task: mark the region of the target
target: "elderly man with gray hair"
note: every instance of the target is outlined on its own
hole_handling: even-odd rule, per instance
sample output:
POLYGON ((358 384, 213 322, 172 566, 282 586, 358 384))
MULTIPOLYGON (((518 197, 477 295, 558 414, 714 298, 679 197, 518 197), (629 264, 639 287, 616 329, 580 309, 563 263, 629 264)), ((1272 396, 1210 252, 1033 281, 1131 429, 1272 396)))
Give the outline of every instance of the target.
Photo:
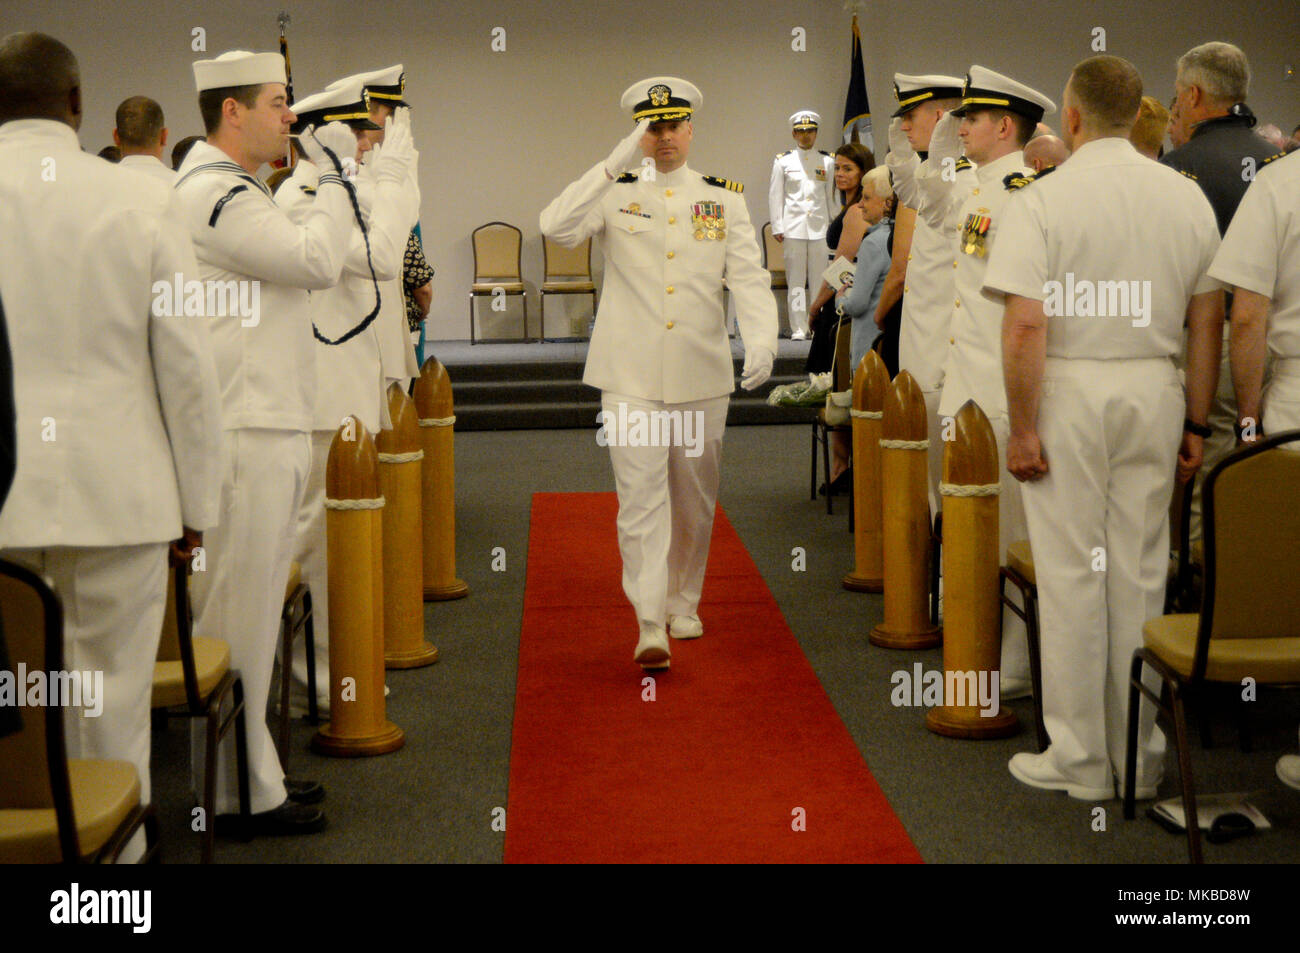
MULTIPOLYGON (((1186 143, 1166 154, 1160 161, 1197 182, 1214 210, 1220 234, 1225 233, 1257 169, 1279 151, 1255 133, 1256 118, 1246 104, 1251 74, 1245 54, 1236 46, 1223 42, 1207 42, 1191 49, 1178 59, 1172 111, 1189 138, 1186 143)), ((1204 461, 1206 472, 1230 453, 1235 445, 1236 403, 1231 384, 1228 329, 1225 324, 1219 385, 1208 419, 1211 435, 1205 440, 1204 461)), ((1191 538, 1200 538, 1200 484, 1193 493, 1191 538)))

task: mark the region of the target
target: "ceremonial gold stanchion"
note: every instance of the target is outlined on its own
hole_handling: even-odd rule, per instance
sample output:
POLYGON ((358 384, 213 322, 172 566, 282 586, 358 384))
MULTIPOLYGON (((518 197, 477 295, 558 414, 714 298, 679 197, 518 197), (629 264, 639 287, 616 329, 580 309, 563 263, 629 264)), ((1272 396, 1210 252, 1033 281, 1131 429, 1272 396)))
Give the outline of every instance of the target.
POLYGON ((388 406, 393 428, 377 434, 380 487, 385 503, 383 509, 384 646, 386 667, 395 669, 420 667, 437 662, 439 651, 424 639, 422 509, 422 449, 415 405, 398 383, 392 383, 388 390, 388 406))
POLYGON ((379 494, 378 461, 374 441, 362 423, 348 416, 331 443, 326 472, 326 503, 330 632, 329 640, 331 720, 316 732, 310 745, 316 753, 334 756, 367 756, 388 753, 404 745, 404 732, 386 719, 384 684, 382 529, 384 499, 379 494))
POLYGON ((945 628, 943 645, 945 704, 929 709, 926 720, 928 729, 944 736, 975 739, 1007 737, 1019 730, 1015 713, 1000 706, 999 683, 1001 628, 999 591, 999 456, 995 436, 987 417, 973 401, 967 401, 955 417, 955 439, 945 443, 941 487, 944 535, 942 557, 945 586, 945 628))
POLYGON ((923 395, 913 376, 902 370, 885 394, 882 419, 881 454, 883 525, 884 621, 872 630, 868 641, 883 648, 920 649, 935 647, 942 641, 942 628, 930 623, 928 607, 931 534, 928 499, 927 416, 923 395))
POLYGON ((875 350, 869 350, 855 371, 853 382, 853 405, 852 410, 854 495, 855 569, 843 577, 842 584, 848 590, 862 592, 881 592, 883 588, 883 562, 880 440, 884 397, 890 383, 887 369, 875 350))
POLYGON ((424 363, 414 389, 414 400, 418 414, 424 458, 422 462, 423 512, 423 595, 424 601, 441 601, 462 598, 468 594, 468 585, 456 577, 455 554, 455 523, 453 406, 451 384, 445 368, 436 357, 430 356, 424 363))

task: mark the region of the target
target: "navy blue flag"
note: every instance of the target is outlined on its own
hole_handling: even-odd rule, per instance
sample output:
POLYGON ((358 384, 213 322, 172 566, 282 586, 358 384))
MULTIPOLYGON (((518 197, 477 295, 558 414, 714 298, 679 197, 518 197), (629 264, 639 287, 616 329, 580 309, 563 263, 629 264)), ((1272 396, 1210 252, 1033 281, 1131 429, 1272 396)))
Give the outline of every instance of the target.
POLYGON ((852 51, 850 76, 844 112, 843 135, 843 143, 859 142, 873 149, 872 129, 866 84, 860 32, 858 26, 857 16, 855 14, 852 25, 852 51))

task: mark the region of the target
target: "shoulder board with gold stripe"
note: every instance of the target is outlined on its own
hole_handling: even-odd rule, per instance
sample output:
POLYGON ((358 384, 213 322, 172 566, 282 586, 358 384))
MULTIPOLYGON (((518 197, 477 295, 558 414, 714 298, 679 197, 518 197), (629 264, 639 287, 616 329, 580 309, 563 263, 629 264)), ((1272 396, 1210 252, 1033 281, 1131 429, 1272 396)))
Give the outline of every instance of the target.
POLYGON ((315 188, 303 185, 304 186, 300 186, 301 191, 309 195, 315 195, 317 190, 315 188))
POLYGON ((963 156, 956 161, 954 168, 955 171, 961 171, 966 169, 973 168, 973 165, 967 157, 963 156))
POLYGON ((706 183, 712 185, 739 193, 743 192, 744 188, 743 184, 722 178, 706 175, 702 177, 706 183))
POLYGON ((1176 170, 1181 174, 1193 180, 1197 180, 1197 176, 1189 170, 1183 169, 1176 170))
POLYGON ((819 153, 824 156, 830 157, 832 155, 831 154, 823 150, 818 150, 819 153))
POLYGON ((619 183, 630 183, 639 181, 637 174, 630 172, 623 172, 615 181, 619 183))
POLYGON ((1284 151, 1270 156, 1263 159, 1260 165, 1266 165, 1277 160, 1284 158, 1289 154, 1284 151))
POLYGON ((785 151, 778 154, 778 158, 781 157, 792 154, 794 152, 793 148, 785 151))

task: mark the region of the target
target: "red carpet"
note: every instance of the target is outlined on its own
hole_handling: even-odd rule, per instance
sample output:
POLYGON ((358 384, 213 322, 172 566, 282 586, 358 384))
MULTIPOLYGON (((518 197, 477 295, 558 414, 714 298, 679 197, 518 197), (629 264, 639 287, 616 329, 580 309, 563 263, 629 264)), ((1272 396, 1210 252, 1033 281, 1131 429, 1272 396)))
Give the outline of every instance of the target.
POLYGON ((656 701, 642 701, 644 675, 632 661, 638 626, 622 591, 614 493, 534 495, 513 735, 505 853, 506 862, 920 862, 919 854, 885 799, 784 621, 775 600, 721 508, 717 513, 701 612, 707 633, 701 640, 672 642, 672 668, 655 678, 656 701), (794 830, 797 808, 802 808, 805 830, 794 830))

